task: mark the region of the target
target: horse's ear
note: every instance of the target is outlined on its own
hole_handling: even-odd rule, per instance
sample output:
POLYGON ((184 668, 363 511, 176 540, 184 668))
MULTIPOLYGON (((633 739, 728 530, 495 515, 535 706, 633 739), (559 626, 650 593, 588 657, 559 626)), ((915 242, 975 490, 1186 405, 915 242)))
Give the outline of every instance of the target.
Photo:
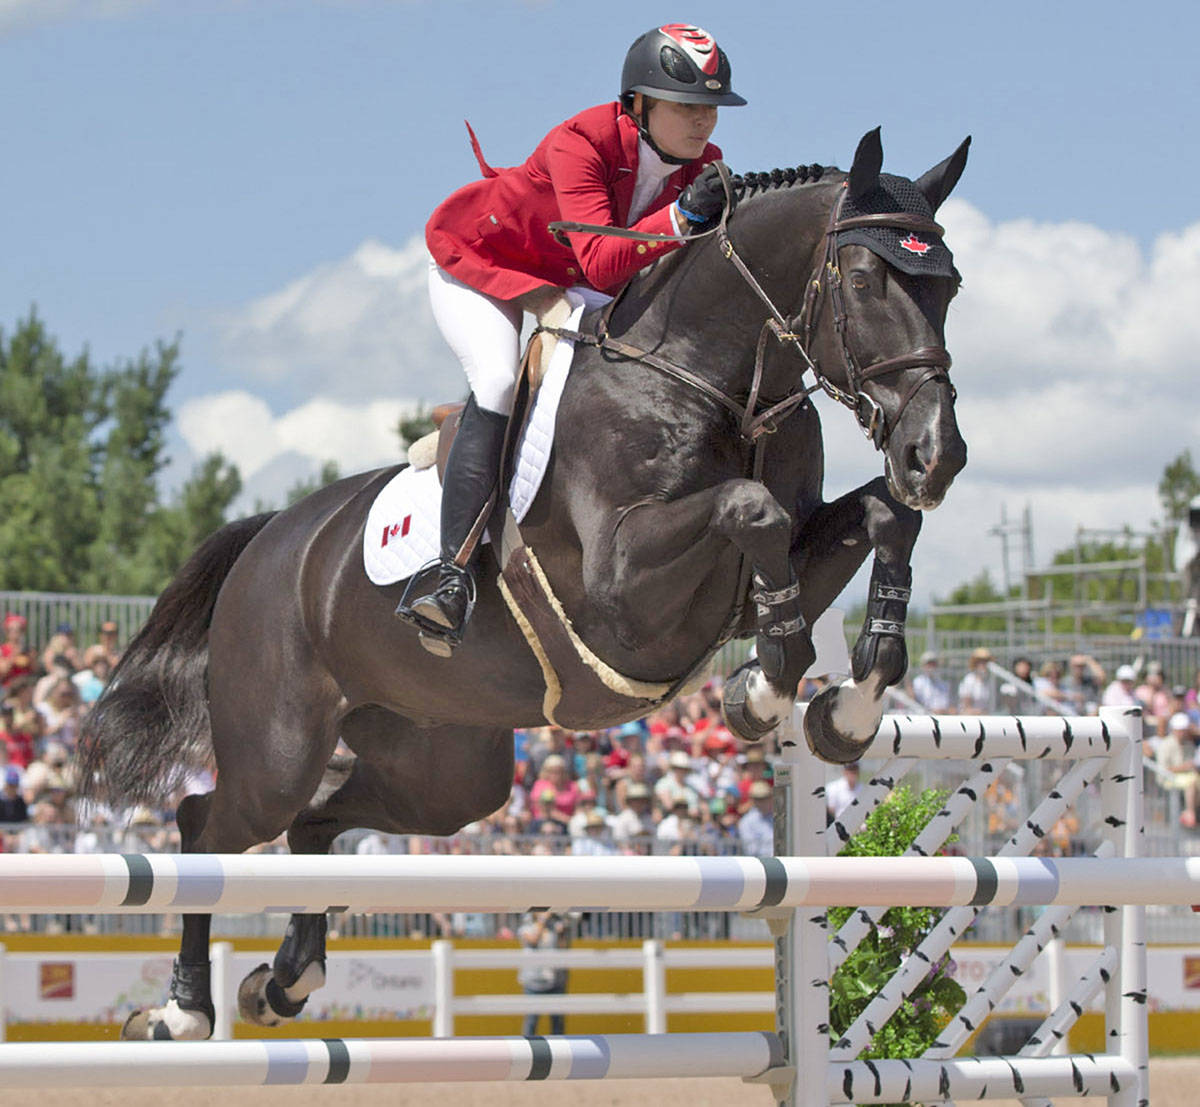
POLYGON ((863 136, 856 150, 848 181, 851 199, 857 199, 876 187, 883 161, 883 153, 880 135, 880 128, 876 127, 863 136))
POLYGON ((937 210, 956 185, 966 164, 971 139, 969 135, 953 154, 927 172, 914 183, 927 198, 933 211, 937 210))

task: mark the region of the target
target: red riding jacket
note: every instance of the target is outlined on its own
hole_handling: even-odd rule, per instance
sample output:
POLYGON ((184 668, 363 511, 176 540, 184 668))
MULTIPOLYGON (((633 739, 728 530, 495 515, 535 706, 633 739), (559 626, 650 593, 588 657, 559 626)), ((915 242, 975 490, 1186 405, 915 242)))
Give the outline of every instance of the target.
MULTIPOLYGON (((486 165, 472 131, 472 142, 484 177, 456 191, 435 210, 426 227, 426 244, 437 263, 462 283, 501 299, 510 299, 541 286, 588 285, 600 291, 614 291, 641 268, 683 243, 646 243, 594 234, 570 234, 571 248, 558 242, 547 228, 555 220, 625 227, 637 178, 639 129, 616 102, 590 108, 554 128, 521 166, 497 170, 486 165)), ((656 234, 675 234, 668 207, 707 164, 722 157, 719 148, 709 143, 701 157, 672 172, 633 229, 656 234)))

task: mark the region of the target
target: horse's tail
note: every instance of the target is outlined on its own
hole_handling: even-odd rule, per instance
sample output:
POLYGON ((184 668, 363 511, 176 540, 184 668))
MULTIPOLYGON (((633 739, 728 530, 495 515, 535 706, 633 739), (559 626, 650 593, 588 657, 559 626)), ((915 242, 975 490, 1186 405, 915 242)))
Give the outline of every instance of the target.
POLYGON ((206 687, 209 627, 219 590, 237 558, 274 513, 265 513, 227 524, 204 541, 161 594, 147 622, 129 643, 103 693, 83 720, 77 758, 79 797, 123 807, 141 804, 159 806, 184 782, 189 770, 209 765, 213 756, 206 687))

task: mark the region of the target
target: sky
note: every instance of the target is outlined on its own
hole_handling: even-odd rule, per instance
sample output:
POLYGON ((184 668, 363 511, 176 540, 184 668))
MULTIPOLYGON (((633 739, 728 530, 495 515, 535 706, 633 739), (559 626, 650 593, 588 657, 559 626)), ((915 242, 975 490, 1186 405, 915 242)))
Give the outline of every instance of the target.
MULTIPOLYGON (((1030 507, 1037 563, 1072 541, 1077 527, 1147 526, 1159 513, 1155 487, 1166 463, 1196 442, 1200 428, 1200 216, 1196 202, 1199 9, 1185 2, 963 2, 821 4, 610 1, 602 5, 536 0, 0 0, 0 326, 8 331, 34 307, 64 350, 108 366, 179 335, 183 370, 168 400, 175 414, 165 484, 173 488, 214 448, 237 463, 247 484, 239 507, 271 500, 333 458, 345 473, 395 461, 400 408, 462 395, 462 373, 435 330, 426 301, 422 227, 436 204, 478 174, 462 121, 470 119, 493 165, 519 163, 551 126, 585 107, 615 98, 625 49, 640 32, 669 21, 695 22, 715 34, 748 107, 722 110, 715 138, 735 171, 811 162, 848 166, 860 135, 882 124, 886 170, 916 177, 973 135, 967 172, 940 214, 965 283, 946 324, 969 464, 925 526, 914 563, 916 600, 925 604, 986 567, 1000 579, 1001 543, 987 531, 1030 507)), ((880 462, 843 410, 823 403, 829 499, 880 472, 880 462)))

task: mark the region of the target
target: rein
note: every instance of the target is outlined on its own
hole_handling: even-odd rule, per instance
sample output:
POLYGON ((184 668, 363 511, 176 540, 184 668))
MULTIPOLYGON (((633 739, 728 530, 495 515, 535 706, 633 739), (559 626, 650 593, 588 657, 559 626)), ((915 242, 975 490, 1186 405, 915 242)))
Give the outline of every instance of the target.
MULTIPOLYGON (((607 332, 607 319, 617 299, 604 314, 596 335, 555 327, 537 328, 557 337, 590 345, 648 365, 701 392, 731 412, 738 421, 740 435, 754 444, 754 479, 762 474, 761 435, 775 432, 780 421, 806 404, 810 395, 819 389, 853 412, 863 432, 880 451, 886 446, 890 432, 882 406, 864 390, 865 383, 886 374, 924 366, 924 371, 913 379, 901 395, 895 417, 896 423, 917 391, 931 379, 949 380, 950 356, 944 346, 928 346, 860 368, 850 342, 847 313, 837 258, 837 233, 859 227, 885 227, 942 237, 945 230, 937 223, 913 213, 880 213, 840 218, 847 191, 845 183, 830 213, 823 263, 808 284, 802 309, 795 322, 789 322, 737 252, 728 232, 728 221, 735 203, 728 169, 722 162, 715 162, 727 197, 718 226, 688 237, 689 242, 715 234, 719 249, 770 312, 760 331, 748 399, 744 405, 692 371, 662 357, 611 337, 607 332), (794 392, 761 411, 757 411, 768 335, 791 347, 806 363, 801 375, 811 370, 817 383, 794 392), (829 288, 834 326, 839 338, 848 389, 839 388, 821 369, 809 351, 825 286, 829 288), (827 277, 822 284, 821 269, 827 277)), ((677 241, 677 236, 652 234, 617 227, 560 221, 548 227, 561 242, 567 232, 591 233, 645 241, 677 241)))

